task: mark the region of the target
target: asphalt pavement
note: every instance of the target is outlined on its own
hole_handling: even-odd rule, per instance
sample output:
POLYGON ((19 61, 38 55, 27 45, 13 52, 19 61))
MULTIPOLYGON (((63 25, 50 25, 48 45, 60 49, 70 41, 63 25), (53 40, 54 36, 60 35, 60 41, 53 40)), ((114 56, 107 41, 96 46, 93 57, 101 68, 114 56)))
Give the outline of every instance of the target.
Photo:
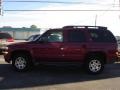
POLYGON ((4 60, 3 56, 0 56, 0 90, 37 90, 120 90, 120 63, 117 63, 109 65, 106 66, 104 71, 102 74, 96 75, 90 75, 84 72, 82 68, 78 67, 65 67, 47 66, 43 67, 39 66, 33 67, 35 68, 31 71, 22 73, 14 71, 11 66, 11 64, 8 64, 4 62, 4 60))

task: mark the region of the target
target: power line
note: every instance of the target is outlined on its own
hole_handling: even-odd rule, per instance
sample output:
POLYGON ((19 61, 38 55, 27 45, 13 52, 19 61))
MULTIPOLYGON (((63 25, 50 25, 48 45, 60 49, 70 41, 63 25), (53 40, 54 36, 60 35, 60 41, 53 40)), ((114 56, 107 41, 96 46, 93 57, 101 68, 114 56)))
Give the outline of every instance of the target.
POLYGON ((33 2, 31 3, 35 2, 46 3, 59 3, 72 4, 80 4, 85 2, 68 2, 56 1, 48 1, 36 0, 31 1, 29 0, 24 1, 22 0, 6 0, 2 2, 33 2))
POLYGON ((96 5, 115 5, 113 4, 105 4, 93 3, 79 2, 73 2, 72 0, 72 2, 58 1, 50 1, 36 0, 24 0, 26 1, 20 0, 5 0, 2 2, 16 3, 14 2, 21 3, 52 3, 65 4, 83 4, 96 5))
POLYGON ((100 9, 102 10, 92 9, 88 9, 84 10, 5 10, 3 11, 10 12, 18 12, 22 11, 33 12, 46 11, 50 11, 48 12, 55 11, 59 12, 64 11, 71 12, 72 11, 77 12, 81 12, 81 11, 85 12, 89 11, 93 12, 98 11, 102 12, 100 11, 109 11, 116 12, 120 11, 120 10, 106 10, 100 9))
MULTIPOLYGON (((80 11, 84 12, 91 11, 89 12, 100 11, 98 12, 105 11, 110 11, 115 12, 120 11, 120 10, 114 9, 115 10, 110 10, 106 9, 108 10, 104 9, 87 9, 83 10, 85 9, 81 10, 75 10, 77 9, 73 10, 69 10, 71 9, 66 10, 62 9, 64 10, 24 10, 20 9, 22 10, 12 9, 7 9, 9 10, 5 10, 3 11, 10 12, 18 12, 22 11, 33 12, 38 12, 42 11, 40 12, 46 11, 50 12, 53 11, 57 11, 62 12, 60 11, 72 12, 70 11, 78 12, 82 12, 80 11)), ((99 4, 97 3, 92 3, 78 2, 68 2, 54 1, 50 1, 36 0, 32 1, 34 0, 29 1, 31 0, 22 1, 24 0, 5 0, 2 2, 34 2, 47 3, 55 3, 68 4, 99 4)), ((115 0, 114 0, 114 4, 110 4, 108 5, 113 5, 114 7, 115 3, 115 0)), ((106 5, 105 3, 104 5, 106 5)), ((117 4, 116 3, 116 5, 117 5, 117 4)), ((119 5, 119 4, 118 3, 118 5, 119 5)))

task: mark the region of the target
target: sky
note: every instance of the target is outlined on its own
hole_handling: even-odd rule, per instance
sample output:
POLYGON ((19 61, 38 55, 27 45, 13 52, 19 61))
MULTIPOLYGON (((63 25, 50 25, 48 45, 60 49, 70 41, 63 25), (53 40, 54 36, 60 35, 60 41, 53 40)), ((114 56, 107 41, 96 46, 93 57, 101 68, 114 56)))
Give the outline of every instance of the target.
MULTIPOLYGON (((119 0, 73 0, 35 0, 38 1, 46 1, 65 2, 80 2, 82 3, 73 4, 55 3, 47 3, 25 2, 16 2, 18 3, 12 2, 3 2, 3 7, 2 5, 3 11, 3 15, 0 16, 0 27, 6 26, 19 27, 30 27, 31 25, 35 25, 39 28, 42 28, 42 30, 48 28, 59 28, 68 25, 90 25, 94 26, 96 20, 96 25, 99 26, 104 26, 108 27, 109 30, 113 32, 114 35, 119 36, 120 36, 120 11, 93 11, 95 12, 91 11, 44 11, 30 12, 25 11, 13 12, 4 11, 7 10, 89 10, 120 10, 119 4, 119 0)), ((18 0, 21 1, 28 1, 26 0, 18 0)), ((13 1, 18 1, 16 0, 10 0, 13 1)), ((27 0, 30 1, 35 1, 33 0, 27 0)))

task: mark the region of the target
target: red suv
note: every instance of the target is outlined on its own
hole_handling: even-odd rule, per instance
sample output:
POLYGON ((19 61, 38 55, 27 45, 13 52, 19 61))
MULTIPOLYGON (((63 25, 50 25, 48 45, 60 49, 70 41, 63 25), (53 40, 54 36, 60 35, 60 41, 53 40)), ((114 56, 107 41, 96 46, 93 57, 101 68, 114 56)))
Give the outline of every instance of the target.
POLYGON ((4 53, 5 61, 9 63, 12 62, 12 66, 18 71, 25 71, 30 69, 33 65, 37 63, 44 64, 69 64, 73 64, 78 65, 82 64, 86 70, 88 72, 92 74, 97 74, 103 71, 105 63, 113 63, 115 62, 117 58, 117 53, 116 55, 117 49, 117 43, 115 38, 111 32, 105 27, 99 26, 64 26, 63 28, 55 29, 51 29, 47 31, 36 40, 28 42, 20 43, 9 45, 6 47, 6 51, 4 53))

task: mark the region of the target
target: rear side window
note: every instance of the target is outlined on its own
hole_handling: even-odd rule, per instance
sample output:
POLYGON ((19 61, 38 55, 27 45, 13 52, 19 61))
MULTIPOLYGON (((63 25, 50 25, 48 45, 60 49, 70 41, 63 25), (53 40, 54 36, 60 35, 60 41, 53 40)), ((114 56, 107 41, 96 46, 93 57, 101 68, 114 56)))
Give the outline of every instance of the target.
POLYGON ((113 35, 110 31, 106 30, 91 30, 89 31, 92 39, 92 41, 97 42, 108 42, 115 43, 116 41, 115 37, 113 35))
POLYGON ((7 39, 12 38, 10 34, 6 33, 0 33, 0 39, 7 39))
POLYGON ((85 42, 86 41, 85 34, 83 31, 79 30, 72 30, 68 32, 68 42, 85 42))

